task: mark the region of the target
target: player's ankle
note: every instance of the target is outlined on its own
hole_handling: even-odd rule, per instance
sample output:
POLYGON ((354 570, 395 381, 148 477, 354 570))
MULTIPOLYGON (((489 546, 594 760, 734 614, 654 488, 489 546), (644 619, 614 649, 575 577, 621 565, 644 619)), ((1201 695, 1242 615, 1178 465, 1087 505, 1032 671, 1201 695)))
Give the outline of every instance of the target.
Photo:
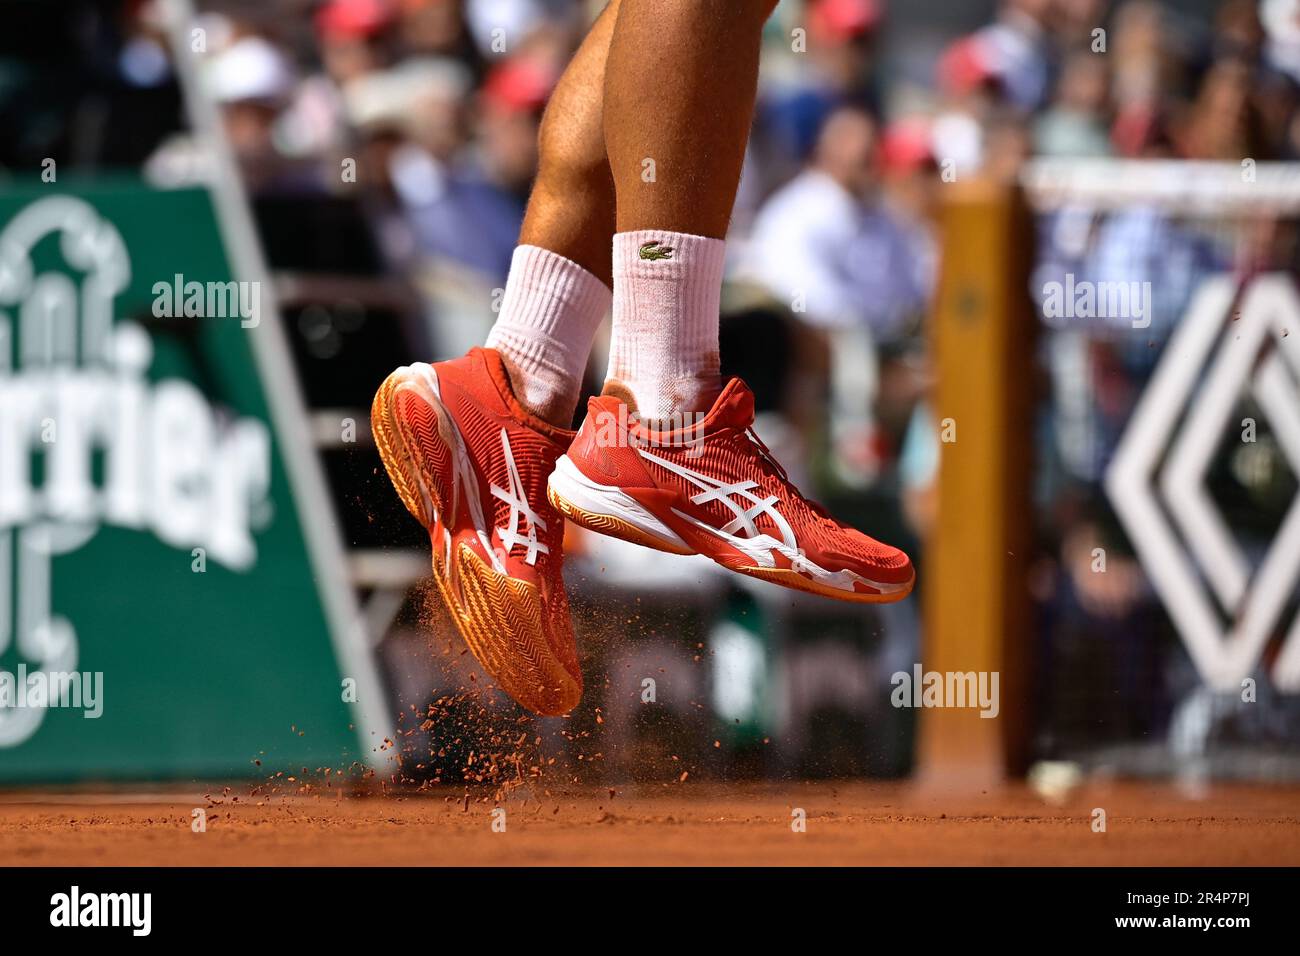
POLYGON ((590 272, 563 256, 537 246, 521 245, 515 251, 499 317, 485 343, 502 357, 513 392, 523 408, 552 424, 565 428, 572 422, 594 333, 608 311, 611 298, 610 290, 590 272))
POLYGON ((704 371, 694 374, 666 379, 639 378, 624 372, 620 374, 612 370, 604 384, 601 394, 615 398, 627 406, 630 412, 647 425, 656 428, 679 427, 673 423, 682 423, 696 418, 710 410, 722 391, 721 377, 716 370, 704 371))
POLYGON ((721 389, 718 335, 720 294, 725 258, 725 241, 691 234, 659 230, 618 233, 614 238, 614 318, 606 392, 629 404, 645 422, 666 421, 709 410, 721 389))
POLYGON ((540 419, 558 427, 567 428, 571 424, 578 397, 578 390, 562 377, 533 370, 525 370, 510 349, 499 344, 495 347, 500 357, 513 395, 523 409, 540 419))

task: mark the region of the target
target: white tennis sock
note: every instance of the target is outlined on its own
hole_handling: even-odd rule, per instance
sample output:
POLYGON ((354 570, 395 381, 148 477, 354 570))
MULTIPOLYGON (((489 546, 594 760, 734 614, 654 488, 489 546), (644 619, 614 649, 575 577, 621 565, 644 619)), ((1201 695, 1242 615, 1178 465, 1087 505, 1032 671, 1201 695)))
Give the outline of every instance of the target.
POLYGON ((520 403, 540 417, 564 428, 571 424, 593 338, 610 305, 612 293, 599 279, 573 261, 541 247, 520 244, 514 253, 498 318, 485 344, 503 355, 520 403))
POLYGON ((724 240, 657 230, 616 233, 613 245, 613 319, 610 355, 605 391, 631 403, 642 420, 664 420, 687 413, 709 411, 720 389, 719 310, 725 251, 724 240))

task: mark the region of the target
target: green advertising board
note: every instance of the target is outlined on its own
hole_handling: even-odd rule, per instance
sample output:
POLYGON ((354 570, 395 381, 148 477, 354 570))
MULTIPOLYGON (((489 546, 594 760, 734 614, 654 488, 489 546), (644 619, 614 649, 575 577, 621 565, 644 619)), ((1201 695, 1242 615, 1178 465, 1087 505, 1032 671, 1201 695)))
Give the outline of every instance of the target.
POLYGON ((384 735, 379 684, 346 580, 337 530, 307 433, 291 366, 264 281, 235 276, 213 195, 204 189, 155 190, 133 179, 41 185, 0 190, 0 783, 249 776, 381 761, 384 735))

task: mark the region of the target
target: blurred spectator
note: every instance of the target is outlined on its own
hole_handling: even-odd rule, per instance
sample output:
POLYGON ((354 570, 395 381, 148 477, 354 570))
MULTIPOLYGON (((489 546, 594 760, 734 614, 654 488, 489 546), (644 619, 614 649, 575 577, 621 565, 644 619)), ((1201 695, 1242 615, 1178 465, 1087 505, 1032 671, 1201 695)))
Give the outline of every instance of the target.
POLYGON ((789 303, 813 325, 825 328, 864 326, 881 338, 897 335, 909 319, 913 319, 925 303, 930 282, 927 237, 892 213, 882 201, 879 188, 879 161, 876 122, 864 111, 855 107, 840 107, 826 121, 807 169, 773 194, 757 215, 752 239, 750 271, 781 301, 789 303))
POLYGON ((542 110, 558 75, 536 61, 516 59, 494 68, 487 78, 480 99, 480 119, 481 147, 478 158, 484 176, 522 204, 526 202, 538 161, 538 137, 542 110))
POLYGON ((1108 155, 1111 150, 1106 120, 1109 76, 1106 61, 1090 52, 1079 52, 1070 55, 1065 64, 1052 104, 1036 122, 1034 130, 1034 146, 1037 153, 1048 156, 1064 156, 1095 157, 1108 155))
POLYGON ((1268 155, 1279 160, 1294 160, 1300 157, 1300 86, 1288 75, 1270 69, 1261 73, 1256 82, 1255 96, 1262 136, 1266 139, 1268 155))
POLYGON ((858 487, 870 481, 878 466, 872 411, 877 391, 877 343, 898 340, 924 311, 933 282, 934 254, 925 216, 928 206, 926 191, 914 177, 918 170, 934 170, 925 132, 898 128, 887 135, 885 150, 896 199, 892 204, 880 188, 881 153, 875 121, 860 108, 843 106, 832 113, 821 131, 810 166, 774 194, 757 214, 747 271, 776 298, 790 306, 797 316, 829 338, 833 464, 841 480, 858 487))
POLYGON ((403 54, 412 56, 435 55, 456 57, 469 64, 475 63, 477 55, 465 24, 462 5, 441 0, 398 0, 399 20, 398 34, 403 54))
POLYGON ((345 96, 350 85, 364 80, 389 65, 394 12, 390 3, 383 0, 331 0, 319 9, 315 18, 316 35, 322 70, 306 78, 297 88, 294 100, 282 121, 284 149, 294 155, 331 156, 344 148, 347 141, 345 96))
POLYGON ((1259 9, 1259 14, 1266 37, 1264 47, 1268 61, 1276 69, 1288 75, 1296 82, 1300 82, 1300 0, 1262 0, 1259 9))
POLYGON ((1205 74, 1197 96, 1179 136, 1181 152, 1186 158, 1238 162, 1244 157, 1262 158, 1261 148, 1264 142, 1257 111, 1251 97, 1252 70, 1244 63, 1233 58, 1216 61, 1205 74))
POLYGON ((316 21, 319 55, 326 73, 341 86, 389 65, 390 58, 388 32, 395 21, 395 11, 389 0, 330 0, 317 12, 316 21))
POLYGON ((547 28, 550 23, 571 14, 573 5, 563 0, 468 0, 465 4, 465 19, 480 54, 489 59, 505 53, 513 53, 520 42, 531 35, 547 28))
POLYGON ((1054 0, 1002 0, 995 22, 977 33, 975 39, 997 78, 1011 105, 1023 110, 1032 110, 1042 106, 1048 94, 1051 77, 1052 50, 1047 30, 1054 12, 1054 0))
POLYGON ((973 36, 956 42, 946 50, 938 64, 938 86, 944 102, 934 121, 934 141, 937 154, 947 163, 952 164, 957 175, 967 175, 977 170, 982 162, 984 146, 984 124, 1003 94, 998 74, 985 47, 973 36))
POLYGON ((780 155, 774 158, 785 167, 776 169, 779 175, 795 171, 790 165, 803 162, 812 151, 819 131, 831 111, 845 102, 856 102, 878 113, 879 102, 873 74, 875 44, 883 13, 878 0, 813 0, 806 6, 806 20, 799 21, 806 32, 807 52, 790 59, 789 68, 780 73, 779 81, 769 84, 762 106, 761 120, 765 134, 780 155))
POLYGON ((1003 0, 993 23, 952 45, 941 61, 940 70, 942 81, 949 93, 962 96, 981 88, 995 89, 1011 105, 1027 112, 1041 106, 1049 92, 1051 49, 1047 28, 1053 0, 1003 0))
POLYGON ((1249 63, 1258 62, 1264 42, 1264 31, 1260 21, 1257 0, 1225 0, 1216 11, 1213 28, 1213 54, 1216 59, 1234 58, 1249 63))
POLYGON ((1096 43, 1098 30, 1103 28, 1108 8, 1112 6, 1111 0, 1052 0, 1048 14, 1047 24, 1054 46, 1062 55, 1085 50, 1092 51, 1096 43))
POLYGON ((281 50, 264 37, 251 35, 240 38, 213 58, 208 75, 210 89, 221 106, 227 137, 248 189, 254 194, 324 191, 319 170, 308 161, 299 161, 287 155, 282 142, 277 141, 279 119, 295 90, 298 79, 294 66, 281 50))
MULTIPOLYGON (((402 136, 397 139, 381 136, 379 142, 371 141, 371 155, 387 164, 377 176, 386 183, 420 256, 449 261, 477 272, 490 282, 503 283, 522 219, 522 200, 488 180, 476 163, 464 161, 465 128, 464 99, 471 78, 456 62, 426 61, 406 64, 395 76, 378 80, 380 98, 390 81, 402 104, 402 136)), ((379 133, 392 130, 381 123, 379 133)))

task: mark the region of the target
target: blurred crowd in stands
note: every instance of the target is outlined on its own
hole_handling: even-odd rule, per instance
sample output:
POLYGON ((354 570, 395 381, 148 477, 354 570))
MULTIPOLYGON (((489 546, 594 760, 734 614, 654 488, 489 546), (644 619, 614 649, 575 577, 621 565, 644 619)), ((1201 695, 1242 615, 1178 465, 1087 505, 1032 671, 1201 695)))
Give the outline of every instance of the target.
MULTIPOLYGON (((846 517, 915 549, 933 523, 938 437, 924 401, 932 380, 924 332, 939 263, 937 210, 944 185, 979 175, 1010 182, 1031 156, 1286 160, 1300 158, 1300 1, 1012 0, 943 3, 906 0, 783 0, 765 30, 759 101, 731 236, 724 322, 724 363, 756 384, 769 442, 846 517)), ((371 234, 376 272, 410 283, 422 303, 427 347, 444 356, 481 337, 491 319, 491 291, 502 287, 537 162, 537 128, 551 89, 602 3, 598 0, 199 0, 198 31, 191 37, 250 193, 259 201, 350 200, 371 234), (464 294, 448 305, 448 283, 483 291, 477 318, 463 324, 464 294)), ((1076 652, 1149 688, 1107 715, 1119 737, 1156 731, 1180 680, 1162 675, 1150 635, 1163 619, 1136 562, 1124 558, 1099 485, 1101 473, 1162 344, 1201 274, 1216 267, 1241 268, 1240 244, 1182 228, 1157 212, 1138 207, 1113 217, 1072 209, 1040 221, 1039 283, 1062 274, 1153 282, 1157 300, 1153 326, 1141 332, 1043 322, 1044 412, 1039 443, 1045 535, 1039 595, 1058 664, 1076 652), (1116 547, 1108 575, 1086 574, 1096 544, 1116 547), (1101 664, 1084 644, 1100 635, 1115 656, 1101 664)), ((76 23, 77 76, 54 76, 29 54, 0 39, 0 177, 58 155, 90 169, 141 163, 155 183, 178 184, 203 176, 205 160, 186 133, 156 2, 106 4, 81 0, 60 5, 76 23)), ((603 353, 598 343, 590 381, 599 383, 603 353)))

